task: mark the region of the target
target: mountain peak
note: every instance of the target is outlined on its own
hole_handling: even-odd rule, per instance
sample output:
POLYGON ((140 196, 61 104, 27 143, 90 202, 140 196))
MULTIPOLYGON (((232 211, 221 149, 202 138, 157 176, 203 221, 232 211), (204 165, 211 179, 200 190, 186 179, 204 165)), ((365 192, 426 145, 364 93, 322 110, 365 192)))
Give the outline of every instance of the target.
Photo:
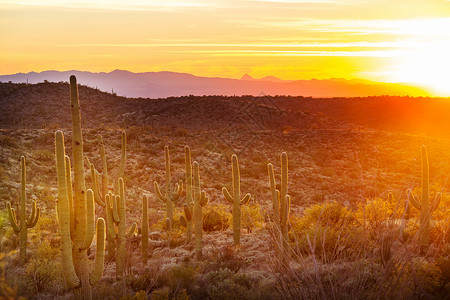
POLYGON ((241 80, 256 80, 254 78, 249 75, 250 74, 245 73, 241 78, 241 80))

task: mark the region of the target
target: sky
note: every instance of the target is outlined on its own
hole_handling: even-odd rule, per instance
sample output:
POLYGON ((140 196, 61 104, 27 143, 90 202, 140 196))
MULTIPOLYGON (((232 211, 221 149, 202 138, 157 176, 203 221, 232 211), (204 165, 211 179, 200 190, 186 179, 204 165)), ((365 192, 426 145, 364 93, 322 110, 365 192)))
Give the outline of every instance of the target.
POLYGON ((351 79, 360 78, 385 82, 407 82, 426 87, 436 95, 450 96, 450 1, 442 0, 206 0, 127 0, 105 0, 83 1, 57 0, 0 0, 0 75, 45 70, 79 70, 95 72, 108 72, 119 69, 135 72, 168 71, 189 73, 197 76, 239 78, 246 73, 256 78, 272 75, 285 80, 341 78, 351 79))

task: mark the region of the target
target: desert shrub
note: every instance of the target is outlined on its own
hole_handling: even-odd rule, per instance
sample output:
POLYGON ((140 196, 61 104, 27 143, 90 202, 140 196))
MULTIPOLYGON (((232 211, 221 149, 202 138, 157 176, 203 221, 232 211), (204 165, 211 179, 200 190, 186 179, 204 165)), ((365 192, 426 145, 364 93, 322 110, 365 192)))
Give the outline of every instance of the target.
POLYGON ((374 237, 377 235, 396 220, 402 217, 404 210, 404 204, 400 205, 394 200, 390 201, 379 198, 375 198, 368 201, 365 206, 365 216, 364 213, 364 208, 363 204, 359 203, 357 209, 356 213, 356 217, 360 224, 364 224, 364 217, 365 219, 366 225, 369 233, 374 237))
POLYGON ((33 152, 33 157, 37 160, 42 164, 46 163, 53 162, 55 158, 54 159, 54 154, 48 150, 44 149, 38 149, 33 152))
POLYGON ((24 276, 20 277, 20 281, 18 282, 19 290, 22 295, 29 296, 35 295, 39 293, 49 293, 56 295, 58 291, 63 289, 64 284, 61 272, 61 266, 59 258, 59 249, 51 247, 50 243, 44 239, 41 242, 35 253, 31 256, 29 262, 27 263, 24 276))
POLYGON ((0 146, 3 148, 16 148, 18 147, 18 143, 17 139, 9 136, 3 135, 1 135, 0 138, 0 146))
POLYGON ((232 216, 228 211, 229 207, 222 204, 217 205, 206 205, 203 209, 203 230, 207 232, 218 231, 222 231, 229 228, 231 222, 232 216))
POLYGON ((146 300, 147 298, 147 293, 144 291, 142 290, 137 292, 132 296, 128 296, 120 298, 122 300, 146 300))
POLYGON ((214 248, 211 254, 209 259, 202 265, 203 273, 207 273, 218 270, 225 269, 229 270, 235 273, 244 268, 250 265, 250 261, 244 255, 240 255, 236 253, 234 247, 229 247, 225 246, 221 248, 214 248))
POLYGON ((166 228, 166 218, 165 216, 149 227, 154 230, 163 231, 162 238, 167 241, 169 247, 173 248, 182 245, 185 241, 185 228, 181 224, 180 219, 184 213, 178 209, 174 209, 174 220, 170 224, 170 228, 168 231, 166 228))
POLYGON ((176 293, 171 295, 170 291, 168 287, 164 287, 164 288, 159 289, 152 292, 151 297, 152 300, 188 300, 189 296, 187 295, 186 290, 177 291, 176 293))
POLYGON ((241 214, 242 224, 241 226, 246 229, 248 233, 250 233, 255 229, 261 229, 264 225, 264 213, 259 203, 254 203, 250 204, 249 204, 241 206, 241 214))
POLYGON ((357 222, 353 213, 341 204, 336 202, 329 202, 322 204, 317 204, 305 210, 303 216, 299 217, 295 216, 291 217, 291 225, 292 229, 290 237, 290 242, 295 251, 307 254, 312 253, 327 261, 334 260, 344 254, 350 254, 358 249, 357 245, 362 241, 361 233, 361 229, 356 226, 357 222))
POLYGON ((259 299, 256 287, 259 282, 259 280, 247 274, 241 273, 236 273, 226 268, 205 274, 199 281, 201 294, 197 294, 195 298, 204 299, 259 299))
POLYGON ((17 295, 17 288, 14 288, 10 286, 5 277, 5 266, 7 262, 11 260, 10 254, 1 252, 0 255, 0 299, 26 299, 22 297, 19 298, 17 295))

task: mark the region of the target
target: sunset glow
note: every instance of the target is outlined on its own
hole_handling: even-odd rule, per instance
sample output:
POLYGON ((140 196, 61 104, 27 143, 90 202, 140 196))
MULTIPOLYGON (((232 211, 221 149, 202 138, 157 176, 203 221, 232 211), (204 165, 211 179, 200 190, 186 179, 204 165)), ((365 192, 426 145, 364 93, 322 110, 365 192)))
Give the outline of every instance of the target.
POLYGON ((97 72, 108 72, 118 68, 135 72, 160 71, 184 72, 200 76, 238 78, 247 73, 256 78, 272 75, 285 80, 339 78, 359 78, 387 82, 406 82, 427 88, 435 95, 450 96, 450 86, 447 81, 450 75, 450 1, 436 0, 389 1, 385 0, 356 1, 351 0, 263 0, 225 1, 221 0, 119 1, 70 1, 66 0, 24 1, 0 0, 0 74, 50 70, 83 70, 97 72))

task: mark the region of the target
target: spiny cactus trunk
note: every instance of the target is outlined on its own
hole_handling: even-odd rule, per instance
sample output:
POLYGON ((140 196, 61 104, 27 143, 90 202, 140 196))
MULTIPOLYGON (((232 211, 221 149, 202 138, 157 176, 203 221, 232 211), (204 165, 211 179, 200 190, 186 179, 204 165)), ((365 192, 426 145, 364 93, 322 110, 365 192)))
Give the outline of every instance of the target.
MULTIPOLYGON (((192 173, 191 156, 190 149, 187 145, 185 148, 185 158, 186 180, 186 205, 188 210, 192 211, 193 207, 192 205, 193 201, 192 177, 192 173)), ((192 215, 190 218, 186 216, 186 237, 187 243, 190 243, 192 239, 193 225, 192 215)))
POLYGON ((147 196, 145 195, 143 196, 142 209, 142 226, 141 230, 142 244, 142 258, 144 265, 147 265, 148 251, 148 225, 149 227, 148 220, 148 203, 147 196))
POLYGON ((287 193, 288 189, 288 160, 287 155, 284 151, 281 155, 281 191, 277 190, 276 187, 273 165, 269 163, 268 168, 269 180, 273 204, 275 228, 275 240, 276 244, 275 249, 278 259, 283 262, 287 262, 290 252, 288 237, 289 211, 290 209, 290 197, 287 193))
POLYGON ((429 244, 430 220, 431 214, 429 196, 429 168, 427 151, 426 147, 422 147, 421 154, 421 158, 422 162, 421 166, 422 172, 422 197, 420 217, 420 237, 421 251, 424 252, 429 244))
POLYGON ((183 190, 183 185, 182 180, 175 184, 174 190, 172 190, 170 168, 170 159, 169 150, 168 146, 165 146, 165 177, 166 181, 165 194, 163 195, 160 190, 158 183, 155 180, 154 184, 155 192, 157 196, 161 201, 165 203, 166 207, 166 216, 173 224, 174 208, 174 202, 179 199, 183 190))
POLYGON ((239 166, 237 156, 233 154, 232 157, 232 177, 233 197, 225 187, 223 187, 222 191, 225 199, 233 205, 232 213, 233 231, 233 238, 236 249, 240 247, 241 221, 241 210, 240 206, 249 202, 251 196, 248 192, 241 200, 240 195, 240 177, 239 166))
POLYGON ((91 286, 89 282, 89 278, 88 259, 86 250, 82 249, 86 234, 86 228, 87 224, 86 215, 86 194, 84 165, 83 154, 83 143, 81 127, 81 115, 78 94, 78 89, 75 76, 70 76, 70 92, 72 112, 72 146, 74 165, 73 164, 74 174, 73 187, 74 195, 73 199, 74 211, 74 229, 75 231, 73 243, 74 244, 72 253, 75 267, 75 271, 81 283, 81 287, 74 290, 75 298, 91 299, 92 295, 91 286))
POLYGON ((21 159, 21 190, 20 213, 20 241, 19 245, 20 249, 20 261, 24 262, 26 259, 27 231, 26 224, 26 209, 25 205, 26 199, 26 176, 25 163, 23 159, 21 159))
POLYGON ((11 203, 7 202, 7 209, 10 222, 15 234, 19 235, 20 261, 22 263, 26 261, 27 235, 27 229, 35 226, 39 218, 40 213, 40 209, 36 207, 36 203, 34 200, 32 203, 32 209, 30 217, 26 220, 26 209, 25 205, 26 201, 26 161, 24 155, 21 158, 21 193, 19 197, 19 223, 17 223, 17 219, 15 211, 11 206, 11 203))

